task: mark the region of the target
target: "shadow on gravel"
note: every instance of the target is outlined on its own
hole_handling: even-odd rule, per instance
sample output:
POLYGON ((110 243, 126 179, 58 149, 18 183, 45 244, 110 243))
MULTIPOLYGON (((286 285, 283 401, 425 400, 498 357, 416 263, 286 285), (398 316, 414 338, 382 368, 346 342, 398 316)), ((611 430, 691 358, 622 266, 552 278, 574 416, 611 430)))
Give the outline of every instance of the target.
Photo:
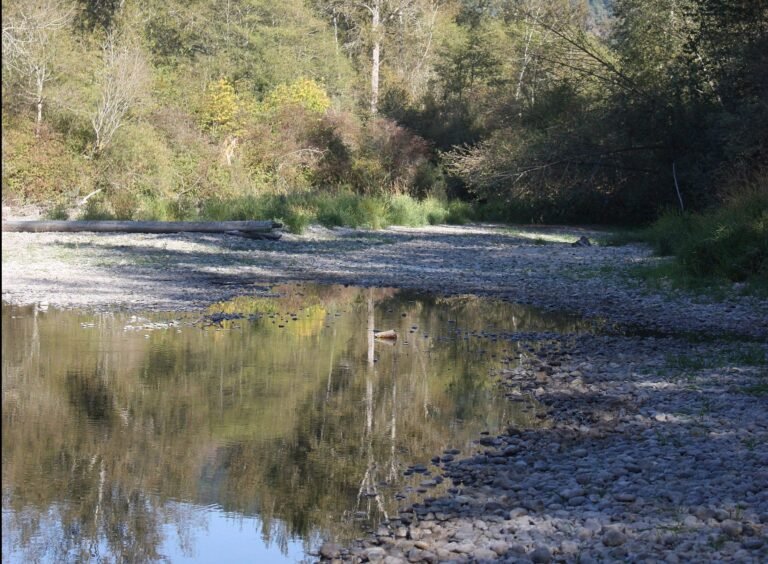
MULTIPOLYGON (((151 239, 151 244, 144 244, 145 239, 126 244, 100 243, 101 236, 94 233, 94 241, 83 243, 56 242, 52 245, 83 254, 96 266, 138 283, 163 281, 163 294, 172 298, 192 286, 216 285, 246 288, 256 282, 282 281, 288 279, 387 286, 424 286, 424 279, 429 279, 431 290, 448 289, 457 284, 462 284, 462 291, 483 291, 483 284, 465 281, 481 250, 487 250, 489 245, 516 241, 511 235, 419 234, 420 245, 411 247, 406 244, 415 237, 410 233, 387 233, 362 236, 343 236, 333 240, 305 241, 259 241, 230 236, 210 236, 191 238, 172 236, 160 236, 151 239), (394 255, 387 254, 386 249, 368 252, 394 243, 404 243, 394 255), (191 249, 161 247, 166 240, 171 244, 189 242, 191 249), (217 273, 215 269, 244 269, 242 273, 217 273)), ((510 274, 486 272, 485 277, 500 278, 510 274)), ((104 239, 114 240, 114 234, 104 234, 104 239)))

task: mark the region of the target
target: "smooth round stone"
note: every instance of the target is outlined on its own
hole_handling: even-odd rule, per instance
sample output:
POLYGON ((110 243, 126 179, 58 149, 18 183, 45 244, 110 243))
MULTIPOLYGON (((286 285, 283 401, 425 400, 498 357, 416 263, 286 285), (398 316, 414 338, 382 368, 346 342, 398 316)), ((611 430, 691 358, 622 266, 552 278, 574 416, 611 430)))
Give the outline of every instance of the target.
POLYGON ((717 521, 721 522, 729 518, 729 512, 723 509, 716 509, 714 512, 714 517, 717 521))
POLYGON ((612 547, 616 547, 621 545, 626 542, 626 537, 623 533, 616 529, 608 529, 602 537, 602 541, 605 546, 612 547))
POLYGON ((498 556, 503 556, 508 552, 510 548, 509 544, 503 541, 495 541, 490 544, 490 549, 494 551, 498 556))
POLYGON ((730 537, 734 538, 739 536, 742 532, 743 528, 740 522, 728 519, 721 523, 721 528, 724 533, 730 537))
POLYGON ((701 521, 696 517, 693 515, 688 515, 683 519, 683 523, 686 527, 693 528, 699 527, 701 525, 701 521))
POLYGON ((678 541, 677 535, 670 533, 664 535, 661 539, 661 543, 665 546, 669 547, 673 547, 678 541))
POLYGON ((637 497, 633 494, 625 492, 623 492, 615 495, 615 499, 620 502, 626 503, 630 503, 635 501, 637 497))
POLYGON ((337 544, 330 542, 325 542, 321 547, 319 551, 321 556, 329 560, 339 558, 341 554, 341 547, 337 544))
POLYGON ((486 548, 479 548, 473 551, 473 558, 476 560, 493 560, 497 559, 497 553, 490 549, 486 548))
POLYGON ((365 554, 369 560, 369 561, 374 562, 379 562, 383 560, 387 556, 384 548, 378 547, 373 547, 366 549, 365 554))
POLYGON ((546 547, 540 546, 530 553, 529 557, 534 564, 548 564, 552 561, 552 556, 550 550, 546 547))

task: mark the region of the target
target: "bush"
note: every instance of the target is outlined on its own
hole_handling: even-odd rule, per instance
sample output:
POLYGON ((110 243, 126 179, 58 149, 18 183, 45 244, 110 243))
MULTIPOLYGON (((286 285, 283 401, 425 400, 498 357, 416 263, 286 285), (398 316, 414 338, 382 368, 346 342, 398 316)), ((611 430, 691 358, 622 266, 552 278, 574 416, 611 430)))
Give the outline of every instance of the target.
POLYGON ((462 225, 472 220, 474 213, 472 206, 469 203, 460 201, 454 201, 449 203, 448 208, 448 213, 445 219, 446 223, 457 225, 462 225))
POLYGON ((391 198, 389 202, 388 219, 391 224, 409 226, 415 226, 427 223, 427 219, 425 215, 425 208, 421 203, 406 195, 396 195, 391 198))
POLYGON ((768 186, 759 179, 755 184, 732 197, 719 208, 704 214, 681 214, 667 212, 643 234, 659 255, 675 255, 677 261, 688 275, 704 278, 723 278, 735 282, 741 282, 752 278, 768 279, 768 186))
POLYGON ((22 120, 16 127, 4 128, 3 139, 2 193, 3 202, 19 204, 41 204, 53 207, 69 205, 78 195, 87 193, 91 189, 94 170, 93 163, 82 156, 71 151, 64 136, 44 126, 39 139, 34 134, 34 123, 29 120, 22 120))

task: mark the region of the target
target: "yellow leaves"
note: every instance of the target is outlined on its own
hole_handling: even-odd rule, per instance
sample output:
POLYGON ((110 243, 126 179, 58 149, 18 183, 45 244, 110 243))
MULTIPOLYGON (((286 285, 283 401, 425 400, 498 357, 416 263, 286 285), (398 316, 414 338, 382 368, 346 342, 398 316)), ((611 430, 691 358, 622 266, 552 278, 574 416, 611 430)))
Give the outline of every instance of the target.
POLYGON ((311 79, 301 78, 292 83, 279 85, 270 92, 261 103, 256 103, 248 96, 243 97, 238 95, 233 85, 225 77, 208 84, 200 109, 200 121, 203 128, 217 134, 240 134, 245 125, 248 115, 273 113, 294 106, 298 106, 311 113, 322 114, 330 107, 331 101, 323 86, 311 79))
POLYGON ((325 112, 330 106, 330 99, 323 86, 311 79, 301 78, 290 84, 280 84, 267 95, 262 105, 265 111, 273 111, 287 106, 298 105, 308 111, 320 114, 325 112))
POLYGON ((240 106, 240 102, 233 86, 228 80, 223 78, 211 83, 207 87, 201 111, 201 121, 204 128, 216 132, 232 132, 237 127, 236 118, 240 106))

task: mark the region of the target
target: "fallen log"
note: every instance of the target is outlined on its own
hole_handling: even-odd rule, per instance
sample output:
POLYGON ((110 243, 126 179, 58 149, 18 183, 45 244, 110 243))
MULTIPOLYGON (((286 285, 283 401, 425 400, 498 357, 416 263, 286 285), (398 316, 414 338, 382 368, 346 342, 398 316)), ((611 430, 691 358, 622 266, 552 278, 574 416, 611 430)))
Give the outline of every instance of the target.
POLYGON ((261 240, 278 240, 282 237, 282 233, 278 231, 262 232, 251 231, 247 232, 243 231, 227 231, 226 233, 229 235, 238 236, 246 238, 261 240))
POLYGON ((188 232, 221 233, 232 231, 238 231, 248 233, 269 233, 274 229, 281 228, 282 224, 271 221, 232 221, 210 222, 170 222, 148 221, 77 221, 43 220, 41 221, 8 221, 2 223, 2 230, 12 232, 107 232, 130 233, 167 233, 188 232))

